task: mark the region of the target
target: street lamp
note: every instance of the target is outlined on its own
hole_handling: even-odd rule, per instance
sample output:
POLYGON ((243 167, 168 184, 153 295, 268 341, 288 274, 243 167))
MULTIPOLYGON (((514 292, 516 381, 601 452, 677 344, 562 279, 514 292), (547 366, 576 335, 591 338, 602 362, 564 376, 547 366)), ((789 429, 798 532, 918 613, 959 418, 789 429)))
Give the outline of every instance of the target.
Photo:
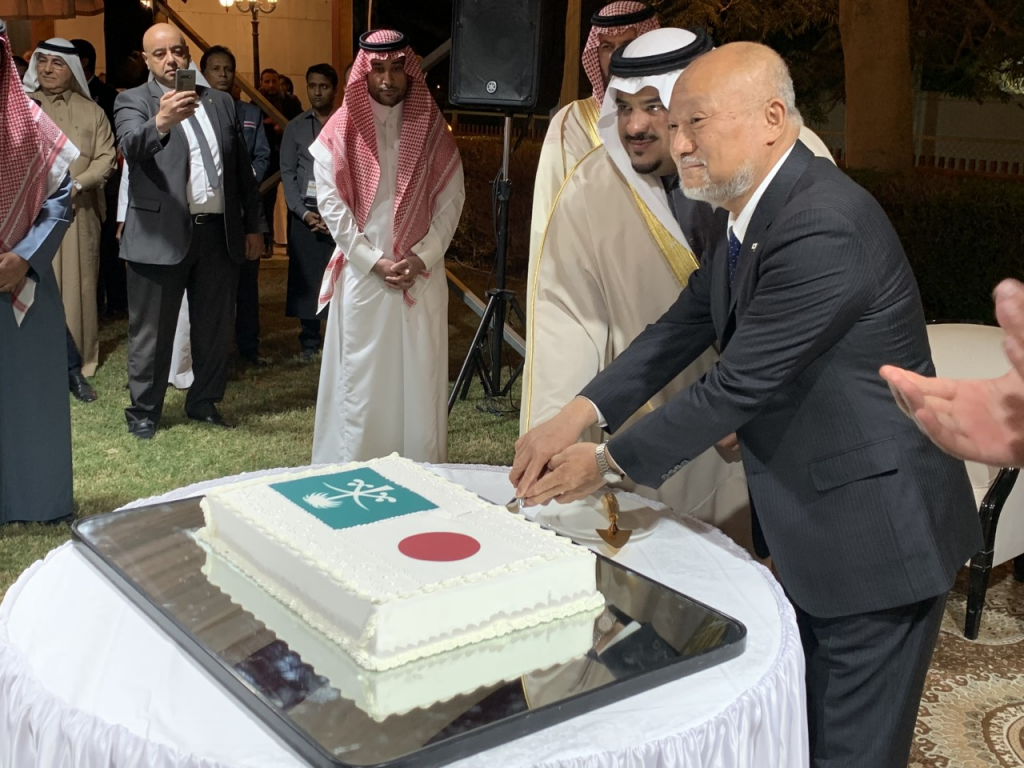
POLYGON ((254 81, 258 83, 260 75, 259 46, 259 33, 258 29, 260 13, 267 14, 273 13, 276 9, 278 0, 219 0, 220 4, 224 7, 226 12, 233 6, 243 13, 247 12, 251 14, 253 34, 253 51, 254 81))

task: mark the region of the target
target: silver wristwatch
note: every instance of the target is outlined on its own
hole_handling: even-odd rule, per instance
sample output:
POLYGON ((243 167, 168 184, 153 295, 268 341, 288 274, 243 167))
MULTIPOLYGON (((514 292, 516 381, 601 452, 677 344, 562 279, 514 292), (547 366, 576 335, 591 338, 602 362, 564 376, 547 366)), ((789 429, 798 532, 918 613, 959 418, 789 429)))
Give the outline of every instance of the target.
POLYGON ((598 468, 603 478, 606 483, 620 483, 625 476, 611 467, 606 456, 606 443, 599 443, 595 450, 595 456, 598 468))

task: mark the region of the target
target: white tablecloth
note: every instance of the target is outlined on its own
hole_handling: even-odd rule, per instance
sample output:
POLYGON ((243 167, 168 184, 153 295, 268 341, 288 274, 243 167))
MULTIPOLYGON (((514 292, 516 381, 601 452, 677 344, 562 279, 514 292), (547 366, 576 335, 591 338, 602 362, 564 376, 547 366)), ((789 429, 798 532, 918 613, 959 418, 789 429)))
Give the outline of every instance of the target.
MULTIPOLYGON (((0 768, 108 768, 115 767, 264 768, 304 764, 160 631, 68 543, 28 569, 10 589, 0 607, 0 768)), ((654 535, 631 544, 616 556, 623 563, 741 620, 749 630, 745 652, 738 658, 458 762, 458 767, 520 768, 524 766, 639 767, 807 768, 808 760, 802 654, 793 611, 773 576, 720 533, 697 521, 663 519, 654 535)), ((503 468, 450 466, 433 469, 498 503, 513 496, 503 468)), ((185 498, 227 479, 185 488, 138 504, 185 498)))

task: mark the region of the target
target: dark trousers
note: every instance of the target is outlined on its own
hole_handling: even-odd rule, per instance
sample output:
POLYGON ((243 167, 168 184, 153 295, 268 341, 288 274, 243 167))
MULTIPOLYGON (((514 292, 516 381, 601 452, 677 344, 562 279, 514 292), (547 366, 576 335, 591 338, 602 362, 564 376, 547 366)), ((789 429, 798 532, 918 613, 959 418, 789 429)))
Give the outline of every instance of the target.
POLYGON ((322 319, 300 319, 300 328, 299 339, 302 350, 308 349, 316 351, 320 349, 322 338, 322 319))
POLYGON ((119 244, 116 237, 117 224, 116 217, 117 203, 116 184, 113 196, 107 195, 107 215, 101 227, 99 273, 97 282, 98 302, 99 312, 108 314, 125 312, 128 308, 127 299, 127 284, 125 264, 119 257, 119 244))
POLYGON ((274 212, 278 196, 278 192, 279 182, 274 184, 262 194, 262 199, 263 207, 268 230, 265 236, 265 242, 272 245, 276 242, 274 229, 275 221, 274 212))
POLYGON ((66 340, 67 350, 68 370, 69 376, 81 372, 83 361, 74 339, 70 331, 66 325, 66 340))
POLYGON ((246 356, 259 354, 260 336, 259 293, 259 260, 246 260, 240 265, 236 304, 235 325, 236 344, 239 353, 246 356))
POLYGON ((806 659, 807 704, 812 768, 906 768, 925 679, 938 636, 946 599, 946 594, 916 603, 887 610, 851 616, 825 619, 813 617, 796 607, 797 618, 806 659))
POLYGON ((206 223, 194 225, 189 252, 181 263, 174 265, 156 265, 127 262, 129 313, 128 374, 132 405, 125 411, 129 424, 148 419, 159 422, 167 387, 175 331, 183 294, 188 293, 194 382, 186 397, 185 410, 190 417, 200 418, 210 415, 223 397, 227 383, 233 312, 239 265, 229 258, 222 217, 215 217, 206 223))

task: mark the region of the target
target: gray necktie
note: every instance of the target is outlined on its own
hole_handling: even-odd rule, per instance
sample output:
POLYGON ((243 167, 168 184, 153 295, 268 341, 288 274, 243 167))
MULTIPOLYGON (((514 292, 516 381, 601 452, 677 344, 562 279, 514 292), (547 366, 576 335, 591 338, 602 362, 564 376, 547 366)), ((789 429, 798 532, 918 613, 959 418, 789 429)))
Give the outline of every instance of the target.
POLYGON ((201 125, 194 114, 187 119, 196 137, 209 185, 211 189, 218 189, 220 181, 213 158, 211 150, 201 125))

